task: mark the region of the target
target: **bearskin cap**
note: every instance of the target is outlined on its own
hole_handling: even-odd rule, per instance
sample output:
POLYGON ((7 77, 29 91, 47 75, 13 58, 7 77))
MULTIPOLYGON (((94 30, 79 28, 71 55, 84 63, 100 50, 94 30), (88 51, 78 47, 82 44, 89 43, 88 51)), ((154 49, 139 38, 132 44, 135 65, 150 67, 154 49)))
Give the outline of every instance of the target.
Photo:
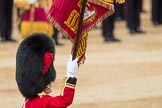
POLYGON ((46 87, 48 85, 55 80, 56 76, 56 72, 53 65, 55 51, 54 42, 52 39, 44 34, 39 33, 37 34, 33 34, 22 41, 18 49, 16 57, 16 81, 19 89, 22 94, 25 98, 33 98, 38 95, 37 94, 42 92, 46 87))

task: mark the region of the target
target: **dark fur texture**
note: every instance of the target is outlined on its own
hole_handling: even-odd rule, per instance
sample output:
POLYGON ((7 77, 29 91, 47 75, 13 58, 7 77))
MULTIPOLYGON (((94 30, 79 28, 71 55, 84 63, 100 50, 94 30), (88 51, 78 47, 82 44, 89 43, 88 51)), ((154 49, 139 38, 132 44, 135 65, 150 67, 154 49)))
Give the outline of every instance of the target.
POLYGON ((25 98, 33 98, 38 95, 36 94, 42 92, 48 84, 55 80, 56 74, 53 64, 53 60, 50 67, 47 73, 43 75, 42 71, 43 69, 44 52, 51 52, 55 55, 55 51, 54 44, 51 38, 43 34, 34 34, 24 39, 26 40, 23 40, 18 49, 16 59, 16 80, 20 91, 25 98))

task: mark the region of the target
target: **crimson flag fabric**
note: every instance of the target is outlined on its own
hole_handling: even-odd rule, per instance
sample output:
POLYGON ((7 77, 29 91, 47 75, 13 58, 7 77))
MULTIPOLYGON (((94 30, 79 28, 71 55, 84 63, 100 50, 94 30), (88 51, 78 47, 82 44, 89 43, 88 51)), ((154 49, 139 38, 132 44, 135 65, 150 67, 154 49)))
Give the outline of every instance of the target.
MULTIPOLYGON (((76 35, 78 28, 79 19, 82 6, 82 1, 84 0, 54 0, 52 5, 49 11, 48 16, 49 20, 53 23, 55 27, 72 41, 72 43, 74 43, 76 39, 76 35)), ((83 25, 82 30, 82 34, 89 31, 98 23, 114 13, 114 9, 113 0, 88 0, 87 4, 86 2, 86 7, 84 15, 83 25)))

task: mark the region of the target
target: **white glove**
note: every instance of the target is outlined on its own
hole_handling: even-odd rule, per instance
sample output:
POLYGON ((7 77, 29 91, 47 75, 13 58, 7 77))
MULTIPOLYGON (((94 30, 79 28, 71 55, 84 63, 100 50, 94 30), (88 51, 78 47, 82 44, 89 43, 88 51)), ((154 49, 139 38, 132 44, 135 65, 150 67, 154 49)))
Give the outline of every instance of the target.
POLYGON ((78 70, 78 63, 77 63, 79 59, 77 58, 72 61, 72 56, 70 56, 67 66, 67 73, 66 71, 67 77, 72 77, 73 78, 78 70))
POLYGON ((33 4, 38 0, 29 0, 29 4, 33 5, 31 4, 33 4))

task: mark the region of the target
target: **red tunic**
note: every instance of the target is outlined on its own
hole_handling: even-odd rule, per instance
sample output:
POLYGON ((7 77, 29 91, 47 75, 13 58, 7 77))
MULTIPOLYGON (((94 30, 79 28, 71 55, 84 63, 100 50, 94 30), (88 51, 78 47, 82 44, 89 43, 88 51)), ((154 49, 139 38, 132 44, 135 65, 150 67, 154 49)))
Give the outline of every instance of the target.
POLYGON ((24 103, 23 108, 66 108, 71 104, 72 104, 74 96, 75 89, 76 79, 77 78, 70 78, 67 80, 66 81, 63 91, 60 96, 53 97, 48 95, 42 96, 44 97, 39 97, 39 96, 35 98, 31 99, 26 99, 26 101, 24 103))

